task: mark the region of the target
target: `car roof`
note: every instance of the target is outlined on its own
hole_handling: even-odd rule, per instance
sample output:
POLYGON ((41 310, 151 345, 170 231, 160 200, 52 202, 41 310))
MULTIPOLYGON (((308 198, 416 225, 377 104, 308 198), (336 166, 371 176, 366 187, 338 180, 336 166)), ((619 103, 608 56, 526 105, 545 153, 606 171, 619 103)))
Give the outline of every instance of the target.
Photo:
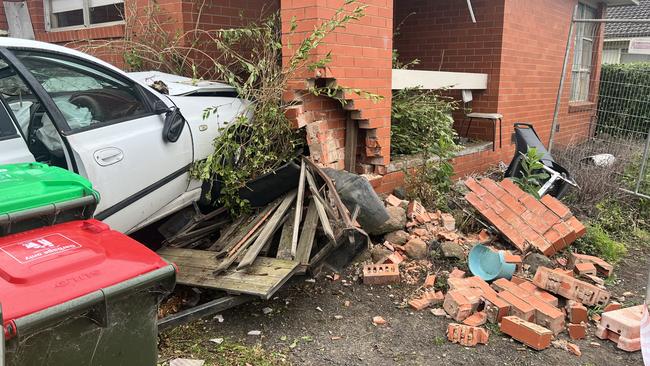
POLYGON ((169 87, 169 95, 189 95, 196 92, 230 92, 235 91, 233 87, 226 84, 210 81, 198 80, 193 80, 189 78, 156 71, 148 71, 128 73, 98 58, 83 52, 70 48, 55 44, 39 41, 8 37, 0 37, 0 47, 5 47, 11 49, 28 49, 55 52, 69 55, 99 64, 125 76, 154 91, 150 86, 151 82, 157 80, 164 81, 169 87))

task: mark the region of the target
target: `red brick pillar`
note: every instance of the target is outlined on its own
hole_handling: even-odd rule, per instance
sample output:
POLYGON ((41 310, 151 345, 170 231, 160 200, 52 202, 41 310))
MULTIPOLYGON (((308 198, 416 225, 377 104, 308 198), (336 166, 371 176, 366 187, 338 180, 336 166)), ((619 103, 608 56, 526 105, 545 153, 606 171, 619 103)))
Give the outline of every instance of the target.
MULTIPOLYGON (((366 5, 365 16, 330 34, 314 53, 315 58, 322 57, 332 51, 332 61, 327 67, 313 71, 302 70, 290 87, 295 90, 305 90, 310 83, 335 83, 341 86, 359 89, 383 96, 383 100, 376 103, 353 93, 346 93, 345 98, 347 102, 344 107, 336 101, 312 97, 301 97, 302 105, 298 110, 303 114, 298 120, 306 125, 308 142, 312 156, 321 163, 340 169, 344 167, 346 121, 350 119, 359 127, 356 171, 360 173, 384 173, 390 158, 390 123, 393 14, 393 0, 362 0, 357 3, 346 6, 348 10, 360 5, 366 5)), ((283 27, 284 61, 286 63, 296 46, 315 26, 332 17, 338 9, 344 5, 345 0, 280 0, 283 27), (297 29, 293 34, 289 34, 291 18, 297 21, 297 29)))

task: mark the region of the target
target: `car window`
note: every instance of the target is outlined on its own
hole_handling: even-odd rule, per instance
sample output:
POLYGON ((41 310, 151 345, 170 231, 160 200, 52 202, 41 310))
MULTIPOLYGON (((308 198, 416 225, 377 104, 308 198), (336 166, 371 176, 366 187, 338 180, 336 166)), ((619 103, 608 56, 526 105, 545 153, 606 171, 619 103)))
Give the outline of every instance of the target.
POLYGON ((18 136, 17 132, 9 114, 5 109, 4 105, 0 105, 0 140, 4 139, 18 136))
POLYGON ((14 53, 50 95, 65 118, 72 132, 85 128, 137 118, 149 112, 148 108, 143 99, 132 83, 115 76, 98 66, 63 56, 39 52, 25 51, 15 51, 14 53))

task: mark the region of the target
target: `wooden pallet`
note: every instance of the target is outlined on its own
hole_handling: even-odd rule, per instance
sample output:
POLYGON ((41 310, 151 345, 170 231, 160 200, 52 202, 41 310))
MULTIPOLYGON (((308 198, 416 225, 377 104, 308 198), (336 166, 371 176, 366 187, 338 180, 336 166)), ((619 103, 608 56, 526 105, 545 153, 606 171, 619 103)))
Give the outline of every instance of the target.
POLYGON ((178 248, 165 248, 158 251, 158 254, 178 266, 177 283, 190 286, 219 289, 232 294, 245 294, 257 296, 263 299, 269 299, 298 269, 299 262, 288 260, 258 256, 249 267, 238 270, 234 266, 219 274, 214 274, 217 267, 221 264, 221 260, 216 258, 215 253, 210 251, 178 248))

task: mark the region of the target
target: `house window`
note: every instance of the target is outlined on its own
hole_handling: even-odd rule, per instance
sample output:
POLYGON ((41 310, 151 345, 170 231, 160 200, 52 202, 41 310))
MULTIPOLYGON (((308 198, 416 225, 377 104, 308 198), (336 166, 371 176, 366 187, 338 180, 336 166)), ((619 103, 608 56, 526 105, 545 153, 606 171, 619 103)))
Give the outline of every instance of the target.
POLYGON ((57 29, 75 27, 89 27, 99 25, 104 25, 108 23, 121 22, 124 20, 124 0, 45 0, 45 7, 47 14, 47 23, 48 29, 57 29))
MULTIPOLYGON (((597 23, 575 23, 575 41, 572 71, 571 101, 589 101, 590 80, 593 68, 593 53, 596 39, 597 23)), ((577 19, 595 19, 597 16, 597 10, 582 3, 578 3, 577 19)))

